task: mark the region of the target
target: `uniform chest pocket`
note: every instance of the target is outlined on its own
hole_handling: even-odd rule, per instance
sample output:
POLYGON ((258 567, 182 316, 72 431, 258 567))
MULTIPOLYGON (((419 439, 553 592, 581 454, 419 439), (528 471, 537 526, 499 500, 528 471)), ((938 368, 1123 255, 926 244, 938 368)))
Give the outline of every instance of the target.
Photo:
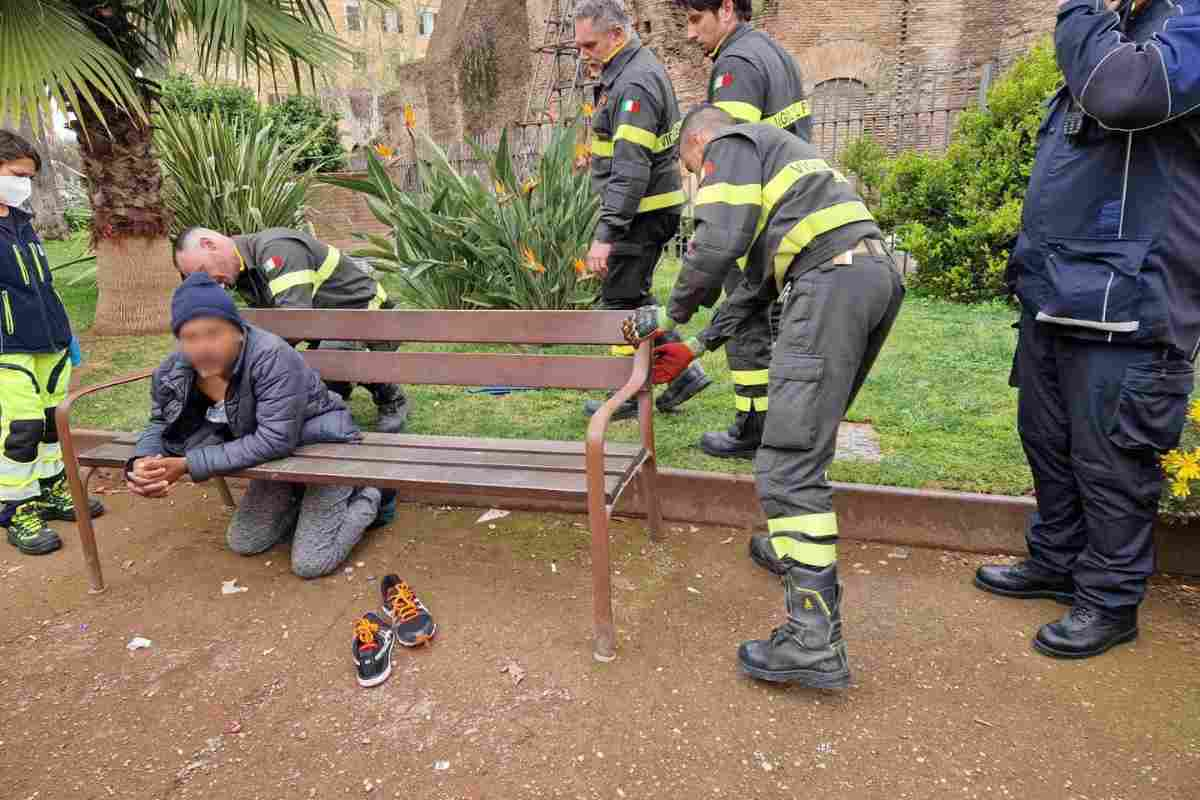
POLYGON ((1050 239, 1041 284, 1037 292, 1038 319, 1047 322, 1119 333, 1133 333, 1139 329, 1142 321, 1138 317, 1142 289, 1140 274, 1152 240, 1145 239, 1054 238, 1050 239))

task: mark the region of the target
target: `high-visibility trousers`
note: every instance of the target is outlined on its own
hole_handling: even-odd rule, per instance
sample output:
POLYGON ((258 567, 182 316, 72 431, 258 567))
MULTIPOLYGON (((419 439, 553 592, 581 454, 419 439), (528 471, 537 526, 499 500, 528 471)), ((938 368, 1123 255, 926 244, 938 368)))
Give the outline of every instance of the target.
POLYGON ((7 354, 0 355, 0 501, 12 502, 33 498, 41 493, 39 480, 56 477, 63 472, 62 456, 55 423, 55 408, 66 396, 70 381, 72 365, 67 350, 55 353, 7 354))

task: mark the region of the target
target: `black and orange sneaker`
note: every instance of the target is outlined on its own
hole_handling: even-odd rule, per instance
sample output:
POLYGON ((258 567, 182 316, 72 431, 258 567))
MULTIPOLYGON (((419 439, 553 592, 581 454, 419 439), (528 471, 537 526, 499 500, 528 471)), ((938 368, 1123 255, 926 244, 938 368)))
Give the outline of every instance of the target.
POLYGON ((369 687, 380 685, 388 679, 392 670, 391 657, 394 639, 394 635, 390 627, 374 613, 367 613, 355 622, 352 650, 357 670, 357 679, 360 686, 369 687))
POLYGON ((401 580, 397 575, 391 574, 382 579, 381 590, 384 614, 392 621, 396 637, 399 643, 406 647, 416 647, 433 639, 437 631, 437 626, 427 608, 416 596, 406 582, 401 580))

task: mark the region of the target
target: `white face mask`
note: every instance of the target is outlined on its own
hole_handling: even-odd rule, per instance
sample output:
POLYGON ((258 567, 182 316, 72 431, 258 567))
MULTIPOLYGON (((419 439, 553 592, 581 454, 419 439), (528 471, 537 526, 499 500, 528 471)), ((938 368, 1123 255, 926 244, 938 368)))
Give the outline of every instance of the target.
POLYGON ((12 207, 19 207, 29 199, 32 193, 32 181, 29 177, 6 176, 0 176, 0 204, 12 207))

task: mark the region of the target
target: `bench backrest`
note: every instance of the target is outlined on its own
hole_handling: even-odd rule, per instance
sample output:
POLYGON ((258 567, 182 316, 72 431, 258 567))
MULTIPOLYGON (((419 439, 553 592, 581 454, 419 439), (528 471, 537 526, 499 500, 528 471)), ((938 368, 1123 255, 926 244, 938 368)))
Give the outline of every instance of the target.
MULTIPOLYGON (((333 340, 411 343, 622 345, 621 325, 629 311, 501 311, 311 310, 256 309, 241 312, 247 321, 289 340, 333 340)), ((343 351, 305 349, 304 359, 328 380, 366 382, 473 386, 500 385, 580 389, 615 389, 629 381, 634 364, 626 357, 570 355, 530 355, 489 353, 343 351)))

